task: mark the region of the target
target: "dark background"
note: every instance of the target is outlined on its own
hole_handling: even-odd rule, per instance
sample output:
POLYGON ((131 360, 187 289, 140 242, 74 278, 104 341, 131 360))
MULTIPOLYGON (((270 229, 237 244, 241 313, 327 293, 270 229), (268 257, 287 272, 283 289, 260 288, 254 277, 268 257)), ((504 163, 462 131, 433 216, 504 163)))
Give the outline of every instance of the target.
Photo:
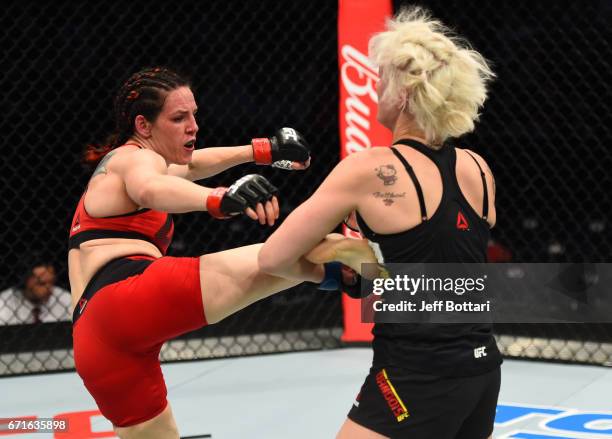
MULTIPOLYGON (((90 175, 79 163, 80 154, 87 142, 102 141, 112 129, 112 96, 128 75, 145 66, 167 65, 191 77, 200 109, 198 147, 245 144, 252 138, 269 135, 282 126, 291 126, 302 132, 312 145, 313 164, 307 172, 297 174, 247 164, 203 182, 206 186, 227 185, 245 173, 260 172, 280 188, 284 215, 309 196, 339 159, 337 44, 337 2, 330 0, 306 1, 189 1, 79 2, 58 1, 45 3, 8 1, 0 12, 1 68, 0 74, 2 214, 0 266, 0 288, 16 283, 34 252, 55 262, 60 284, 67 286, 66 266, 68 227, 76 204, 90 175)), ((458 140, 457 145, 472 148, 486 158, 496 177, 498 220, 492 238, 510 251, 514 260, 525 262, 578 261, 611 261, 610 201, 612 158, 610 63, 612 58, 612 2, 502 1, 441 1, 417 2, 430 8, 435 15, 462 35, 491 62, 497 77, 475 133, 458 140)), ((270 298, 203 332, 223 334, 341 326, 340 300, 337 295, 324 295, 305 284, 289 292, 270 298)), ((272 231, 243 218, 220 223, 202 212, 175 216, 176 234, 170 254, 197 255, 264 240, 272 231)), ((39 344, 54 344, 52 333, 62 334, 62 344, 68 339, 70 327, 59 323, 3 336, 3 351, 39 344)), ((598 328, 564 329, 569 337, 583 330, 590 337, 610 339, 610 333, 598 328)))

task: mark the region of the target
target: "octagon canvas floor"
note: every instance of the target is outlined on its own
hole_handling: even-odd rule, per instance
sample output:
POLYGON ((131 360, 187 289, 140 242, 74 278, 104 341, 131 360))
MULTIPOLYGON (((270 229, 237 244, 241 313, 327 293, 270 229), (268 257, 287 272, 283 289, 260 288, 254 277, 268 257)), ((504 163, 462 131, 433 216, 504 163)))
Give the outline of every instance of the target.
MULTIPOLYGON (((345 418, 369 368, 372 350, 365 348, 344 349, 176 363, 163 365, 169 396, 182 436, 188 438, 240 439, 257 438, 268 439, 293 438, 298 439, 333 438, 345 418)), ((534 439, 566 438, 591 439, 612 438, 612 368, 506 360, 502 369, 502 386, 498 408, 495 438, 534 439)), ((32 416, 43 418, 61 417, 70 419, 69 434, 31 433, 13 434, 6 425, 0 427, 0 436, 28 439, 114 437, 110 423, 96 413, 96 405, 85 389, 75 372, 4 378, 0 378, 0 418, 18 418, 32 416)))

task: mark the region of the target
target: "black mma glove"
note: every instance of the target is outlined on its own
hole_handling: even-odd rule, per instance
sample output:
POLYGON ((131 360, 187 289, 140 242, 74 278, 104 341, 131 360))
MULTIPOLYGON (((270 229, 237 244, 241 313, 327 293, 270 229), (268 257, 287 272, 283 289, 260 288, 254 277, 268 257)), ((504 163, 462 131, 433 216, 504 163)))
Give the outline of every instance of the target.
POLYGON ((317 289, 329 291, 343 291, 353 298, 361 298, 361 285, 362 277, 353 269, 339 262, 330 262, 324 264, 325 274, 323 281, 319 285, 317 289))
POLYGON ((225 219, 243 213, 249 207, 255 210, 257 204, 271 200, 274 195, 278 193, 278 189, 274 186, 264 177, 256 174, 251 174, 241 178, 228 188, 223 187, 219 187, 213 190, 206 199, 206 206, 210 215, 218 219, 225 219))
POLYGON ((252 139, 253 154, 255 163, 262 165, 270 165, 274 167, 291 170, 292 162, 305 163, 310 157, 310 151, 307 143, 301 134, 294 129, 285 127, 277 131, 275 135, 269 138, 258 138, 252 139))

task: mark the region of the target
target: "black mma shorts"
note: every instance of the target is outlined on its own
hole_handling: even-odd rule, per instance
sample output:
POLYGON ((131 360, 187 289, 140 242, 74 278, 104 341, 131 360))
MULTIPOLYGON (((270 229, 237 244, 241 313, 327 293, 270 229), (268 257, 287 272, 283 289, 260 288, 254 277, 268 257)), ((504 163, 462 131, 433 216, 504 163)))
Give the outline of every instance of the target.
POLYGON ((422 439, 486 439, 492 434, 501 379, 500 367, 484 374, 467 377, 442 377, 412 372, 396 367, 371 369, 348 416, 353 421, 380 434, 393 438, 422 439))

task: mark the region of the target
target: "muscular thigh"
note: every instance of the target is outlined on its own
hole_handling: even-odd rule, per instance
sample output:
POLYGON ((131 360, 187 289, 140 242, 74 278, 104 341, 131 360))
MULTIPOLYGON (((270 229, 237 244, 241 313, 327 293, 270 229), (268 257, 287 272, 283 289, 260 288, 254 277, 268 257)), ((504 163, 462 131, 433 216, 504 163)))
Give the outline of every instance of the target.
POLYGON ((123 349, 113 341, 109 343, 97 329, 94 319, 89 319, 87 314, 74 326, 73 333, 74 356, 76 369, 84 384, 95 400, 102 414, 116 426, 127 426, 140 423, 157 416, 166 406, 166 388, 158 359, 160 345, 146 353, 129 352, 129 346, 123 349))
POLYGON ((300 282, 279 278, 271 275, 265 274, 260 271, 257 259, 259 250, 263 244, 250 245, 220 252, 200 256, 200 279, 202 295, 206 318, 209 323, 214 323, 255 302, 287 288, 298 284, 300 282))
POLYGON ((455 439, 487 438, 491 437, 494 423, 501 382, 501 369, 498 368, 493 371, 477 377, 475 385, 479 387, 479 398, 474 407, 466 419, 464 420, 458 433, 455 439))
POLYGON ((205 324, 204 314, 199 285, 199 262, 197 258, 184 258, 164 257, 155 260, 141 273, 104 287, 95 293, 87 305, 83 317, 97 325, 97 333, 108 343, 131 352, 145 352, 155 346, 181 334, 199 328, 205 324))

